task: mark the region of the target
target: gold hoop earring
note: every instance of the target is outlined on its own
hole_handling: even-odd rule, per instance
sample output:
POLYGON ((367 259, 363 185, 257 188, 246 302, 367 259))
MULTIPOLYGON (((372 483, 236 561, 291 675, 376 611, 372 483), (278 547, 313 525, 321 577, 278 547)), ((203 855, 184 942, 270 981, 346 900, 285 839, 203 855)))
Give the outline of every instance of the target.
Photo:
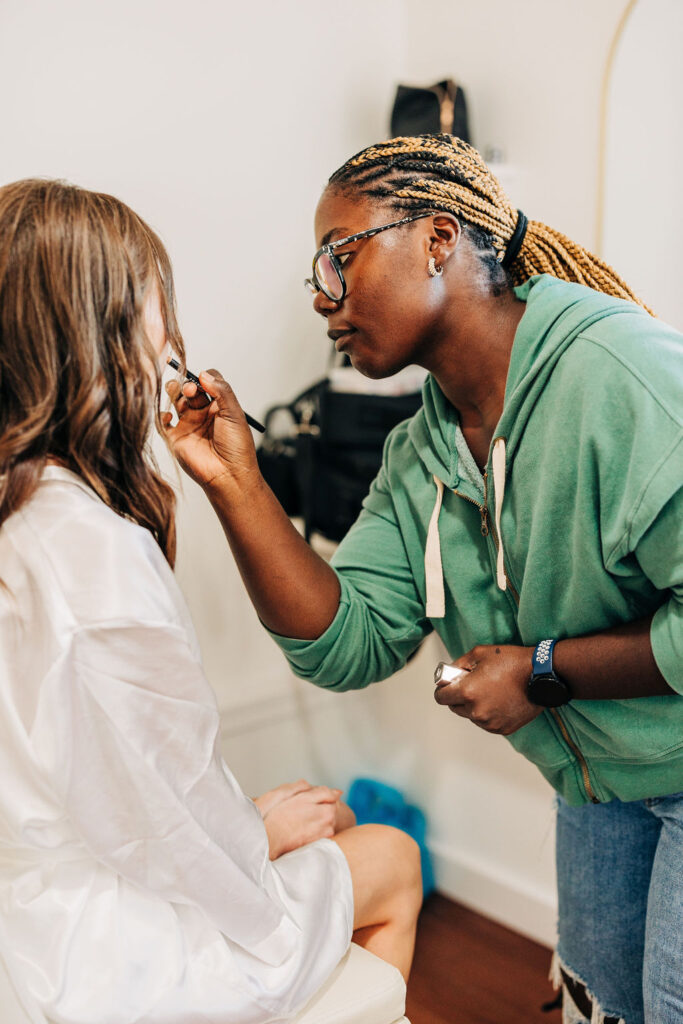
POLYGON ((441 276, 443 272, 443 266, 436 267, 436 262, 434 257, 431 257, 428 262, 428 272, 431 277, 441 276))

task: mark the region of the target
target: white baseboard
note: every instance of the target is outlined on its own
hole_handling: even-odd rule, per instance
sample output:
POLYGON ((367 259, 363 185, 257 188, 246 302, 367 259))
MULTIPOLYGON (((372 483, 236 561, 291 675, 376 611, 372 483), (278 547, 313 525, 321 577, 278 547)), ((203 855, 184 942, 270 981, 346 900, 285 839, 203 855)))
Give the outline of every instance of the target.
POLYGON ((439 892, 504 925, 549 947, 554 947, 556 939, 556 898, 553 891, 530 887, 527 882, 501 870, 498 865, 472 859, 440 843, 430 843, 429 847, 433 860, 437 888, 439 892))

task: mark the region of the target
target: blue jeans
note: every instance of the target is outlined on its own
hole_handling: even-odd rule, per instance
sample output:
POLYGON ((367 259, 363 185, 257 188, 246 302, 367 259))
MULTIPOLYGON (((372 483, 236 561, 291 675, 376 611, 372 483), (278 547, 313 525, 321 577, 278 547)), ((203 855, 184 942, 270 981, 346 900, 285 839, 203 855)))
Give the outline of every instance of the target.
MULTIPOLYGON (((683 1024, 683 792, 669 796, 624 803, 617 800, 603 804, 571 807, 558 796, 557 833, 557 860, 559 915, 558 961, 566 974, 582 983, 599 1007, 592 1019, 603 1022, 603 1015, 632 1024, 683 1024)), ((582 1024, 591 1017, 575 1011, 565 992, 565 1024, 582 1024)))

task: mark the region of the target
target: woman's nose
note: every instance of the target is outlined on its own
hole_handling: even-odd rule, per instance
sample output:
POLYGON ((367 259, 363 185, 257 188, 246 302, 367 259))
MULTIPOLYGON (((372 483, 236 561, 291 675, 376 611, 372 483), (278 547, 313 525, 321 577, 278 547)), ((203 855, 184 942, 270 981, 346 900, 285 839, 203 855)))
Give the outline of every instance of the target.
POLYGON ((339 309, 340 302, 329 298, 321 289, 315 295, 313 301, 313 307, 316 312, 325 318, 339 309))

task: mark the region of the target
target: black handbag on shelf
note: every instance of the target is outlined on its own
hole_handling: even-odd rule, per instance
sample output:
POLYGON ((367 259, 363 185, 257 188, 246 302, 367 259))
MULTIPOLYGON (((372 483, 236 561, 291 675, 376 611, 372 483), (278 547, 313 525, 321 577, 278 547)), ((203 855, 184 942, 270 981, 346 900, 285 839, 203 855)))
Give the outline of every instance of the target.
POLYGON ((333 541, 340 541, 355 521, 372 482, 380 467, 385 438, 395 425, 414 414, 422 404, 421 392, 396 396, 389 396, 333 391, 326 376, 298 395, 292 402, 271 407, 265 415, 266 432, 257 451, 257 458, 262 474, 289 516, 303 518, 306 539, 316 532, 333 541))
POLYGON ((398 86, 391 115, 391 137, 443 132, 454 135, 469 143, 470 139, 466 101, 463 89, 451 79, 446 79, 428 87, 398 86))

